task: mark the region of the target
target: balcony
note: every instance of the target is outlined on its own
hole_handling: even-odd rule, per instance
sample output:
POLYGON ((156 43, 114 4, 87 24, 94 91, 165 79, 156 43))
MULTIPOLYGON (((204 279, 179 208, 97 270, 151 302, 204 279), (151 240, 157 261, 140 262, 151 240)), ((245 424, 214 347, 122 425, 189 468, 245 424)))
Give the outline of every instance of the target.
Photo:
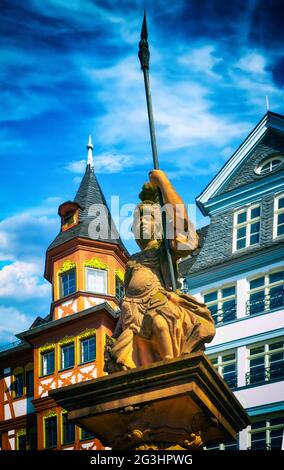
POLYGON ((236 319, 236 314, 237 308, 236 304, 226 308, 220 309, 215 312, 212 313, 212 316, 216 325, 226 323, 232 321, 236 319))
POLYGON ((262 295, 256 298, 248 300, 246 303, 246 315, 252 316, 260 313, 264 313, 274 309, 278 309, 284 306, 284 289, 271 293, 267 295, 262 295))
POLYGON ((263 384, 271 381, 275 381, 284 380, 284 363, 280 363, 278 364, 274 364, 267 368, 261 368, 254 370, 249 371, 251 372, 246 373, 246 385, 257 384, 263 384))

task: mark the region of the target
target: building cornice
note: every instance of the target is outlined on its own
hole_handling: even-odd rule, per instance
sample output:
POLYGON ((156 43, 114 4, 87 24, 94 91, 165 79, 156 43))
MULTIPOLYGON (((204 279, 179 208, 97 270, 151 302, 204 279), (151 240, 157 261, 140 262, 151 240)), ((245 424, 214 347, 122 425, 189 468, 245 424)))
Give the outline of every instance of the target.
POLYGON ((94 313, 107 313, 112 319, 117 320, 119 316, 119 313, 113 310, 113 308, 106 302, 103 303, 90 308, 59 319, 47 322, 46 324, 40 325, 32 329, 23 332, 15 335, 20 339, 32 345, 32 338, 44 332, 49 330, 67 324, 65 323, 76 322, 80 320, 89 316, 93 316, 94 313))
POLYGON ((234 257, 232 257, 227 261, 218 264, 216 263, 196 272, 190 272, 186 276, 186 283, 189 290, 195 289, 206 285, 212 283, 212 278, 216 281, 228 278, 260 268, 266 265, 283 261, 283 247, 284 239, 280 239, 269 246, 266 245, 257 250, 254 248, 250 250, 245 250, 242 254, 238 254, 234 257))

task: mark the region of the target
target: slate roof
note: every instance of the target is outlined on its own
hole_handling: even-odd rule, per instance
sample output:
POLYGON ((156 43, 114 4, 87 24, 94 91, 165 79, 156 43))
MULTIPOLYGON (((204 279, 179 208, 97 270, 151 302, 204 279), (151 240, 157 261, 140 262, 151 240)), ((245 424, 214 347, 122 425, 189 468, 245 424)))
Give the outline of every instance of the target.
POLYGON ((180 261, 178 268, 179 273, 184 277, 188 275, 189 271, 193 266, 198 259, 198 256, 203 246, 209 229, 209 225, 208 225, 196 230, 197 233, 199 237, 199 243, 198 247, 189 257, 184 259, 180 261))
POLYGON ((123 251, 128 255, 128 252, 121 240, 113 221, 104 196, 92 167, 88 164, 84 175, 74 200, 79 206, 79 219, 78 224, 63 232, 61 230, 49 247, 47 251, 76 237, 91 239, 95 239, 106 242, 118 244, 123 251), (105 213, 99 215, 97 211, 92 212, 89 216, 89 209, 93 204, 103 205, 105 208, 105 213), (89 231, 90 223, 93 222, 92 227, 96 228, 90 237, 89 231), (97 235, 96 227, 100 228, 100 232, 104 237, 97 235))

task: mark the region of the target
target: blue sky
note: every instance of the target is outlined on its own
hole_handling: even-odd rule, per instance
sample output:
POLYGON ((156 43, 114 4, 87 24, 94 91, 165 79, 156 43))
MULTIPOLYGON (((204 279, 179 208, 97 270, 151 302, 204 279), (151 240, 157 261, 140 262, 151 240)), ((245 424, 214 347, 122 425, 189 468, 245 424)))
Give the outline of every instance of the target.
MULTIPOLYGON (((1 82, 0 133, 1 138, 0 211, 0 343, 14 341, 13 334, 27 328, 36 316, 48 314, 51 299, 50 286, 43 278, 45 250, 59 229, 58 204, 74 197, 86 159, 86 144, 89 132, 93 136, 95 169, 107 200, 113 195, 119 195, 121 204, 134 202, 152 164, 143 80, 137 56, 143 9, 147 9, 151 58, 151 83, 160 165, 167 172, 187 204, 192 202, 266 112, 265 95, 269 96, 270 110, 284 114, 284 92, 283 9, 280 0, 260 1, 164 0, 147 1, 133 0, 1 0, 0 24, 1 46, 0 71, 1 82)), ((197 226, 207 223, 197 212, 197 226)), ((134 243, 127 245, 132 252, 134 243)))

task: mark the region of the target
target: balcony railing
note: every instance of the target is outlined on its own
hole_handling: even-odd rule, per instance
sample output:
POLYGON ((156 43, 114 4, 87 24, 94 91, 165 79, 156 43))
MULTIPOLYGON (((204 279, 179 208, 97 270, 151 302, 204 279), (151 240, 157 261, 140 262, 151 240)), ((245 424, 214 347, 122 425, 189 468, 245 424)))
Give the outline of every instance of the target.
POLYGON ((236 388, 237 386, 237 375, 230 375, 232 376, 224 377, 224 379, 225 381, 230 388, 236 388))
POLYGON ((246 315, 253 315, 275 309, 280 308, 284 306, 284 289, 271 293, 267 295, 263 295, 253 299, 249 299, 246 303, 246 315))
POLYGON ((0 352, 2 352, 13 348, 18 346, 23 343, 22 342, 21 340, 17 340, 17 341, 0 346, 0 352))
POLYGON ((236 319, 236 304, 226 308, 220 309, 213 313, 212 314, 213 320, 214 318, 215 325, 232 321, 236 319))
POLYGON ((246 373, 246 385, 254 384, 258 384, 268 382, 274 380, 280 380, 284 379, 284 363, 278 363, 280 364, 271 365, 270 367, 253 370, 249 371, 251 372, 246 373))

